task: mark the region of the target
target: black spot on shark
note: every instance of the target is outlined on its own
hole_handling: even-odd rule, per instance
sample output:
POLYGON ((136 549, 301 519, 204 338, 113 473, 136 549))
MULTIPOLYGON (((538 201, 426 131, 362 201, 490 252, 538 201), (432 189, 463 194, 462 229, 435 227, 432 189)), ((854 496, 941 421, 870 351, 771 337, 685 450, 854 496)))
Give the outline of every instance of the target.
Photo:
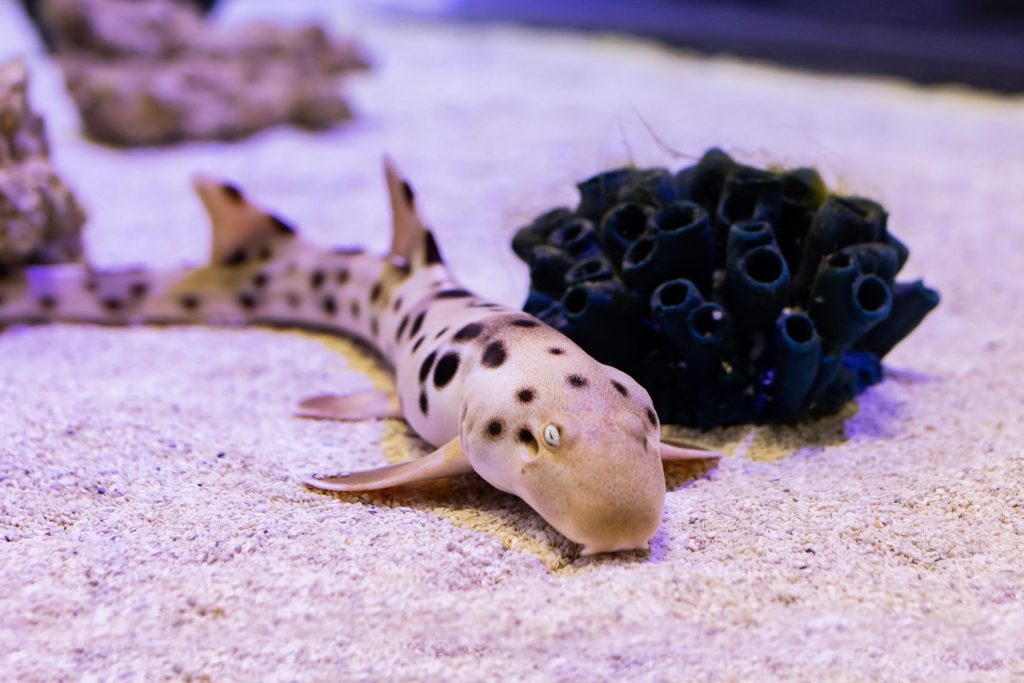
POLYGON ((451 351, 441 357, 434 369, 434 384, 436 388, 442 389, 449 383, 456 373, 458 369, 460 360, 458 353, 451 351))
POLYGON ((237 302, 242 308, 250 311, 256 308, 258 304, 256 296, 249 292, 241 292, 237 298, 237 302))
POLYGON ((496 368, 501 366, 507 360, 507 350, 503 341, 499 340, 494 340, 488 344, 483 353, 482 358, 483 365, 488 368, 496 368))
POLYGON ((476 338, 483 332, 484 326, 477 322, 473 322, 466 325, 457 332, 453 337, 453 341, 458 342, 465 342, 476 338))
POLYGON ((225 196, 234 203, 241 204, 245 201, 244 195, 238 187, 231 183, 226 182, 221 184, 221 188, 225 196))
POLYGON ((473 297, 474 295, 467 290, 459 288, 455 289, 442 290, 435 295, 435 299, 451 299, 473 297))
POLYGON ((102 306, 107 312, 114 313, 121 311, 124 307, 124 302, 122 299, 114 297, 104 297, 100 302, 102 306))
POLYGON ((436 351, 433 351, 425 358, 421 365, 419 373, 419 380, 421 384, 425 382, 430 373, 436 358, 436 351))
POLYGON ((424 239, 425 255, 425 263, 429 266, 443 264, 443 259, 435 239, 432 232, 428 230, 425 233, 424 239))
POLYGON ((408 325, 409 321, 409 317, 407 313, 401 320, 396 332, 395 338, 396 344, 400 341, 405 330, 408 325))
POLYGON ((293 237, 296 233, 295 229, 290 225, 274 214, 269 215, 269 219, 276 232, 280 235, 287 237, 293 237))
POLYGON ((426 311, 421 311, 416 317, 413 323, 412 327, 410 331, 410 336, 415 337, 419 332, 424 322, 426 314, 426 311))
POLYGON ((222 262, 223 265, 230 267, 237 267, 245 264, 248 260, 248 251, 244 248, 238 248, 229 254, 222 262))

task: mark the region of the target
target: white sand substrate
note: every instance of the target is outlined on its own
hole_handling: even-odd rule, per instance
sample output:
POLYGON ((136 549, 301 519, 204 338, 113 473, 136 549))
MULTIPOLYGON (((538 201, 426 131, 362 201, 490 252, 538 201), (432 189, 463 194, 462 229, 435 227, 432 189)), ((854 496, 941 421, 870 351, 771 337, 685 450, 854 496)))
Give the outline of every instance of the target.
POLYGON ((941 307, 887 359, 887 378, 841 416, 793 427, 680 432, 729 453, 718 466, 673 468, 663 524, 650 552, 585 558, 522 503, 471 478, 370 495, 329 496, 300 486, 300 476, 416 457, 426 449, 400 422, 329 423, 290 418, 295 401, 311 393, 387 385, 387 373, 352 342, 266 329, 19 327, 0 332, 0 678, 7 680, 317 680, 1024 681, 1024 102, 951 88, 921 89, 900 82, 807 74, 725 59, 700 58, 621 38, 408 22, 333 3, 225 3, 225 22, 272 15, 292 22, 312 13, 365 40, 378 68, 351 83, 358 121, 319 135, 278 128, 240 143, 119 152, 83 140, 54 64, 42 54, 12 0, 0 2, 0 56, 24 54, 33 70, 34 103, 48 118, 57 163, 90 211, 87 246, 97 264, 162 266, 202 260, 209 243, 205 218, 187 183, 194 170, 228 176, 322 243, 385 246, 388 226, 379 157, 389 150, 411 178, 451 266, 472 289, 514 306, 523 300, 528 276, 507 246, 514 229, 542 210, 575 200, 573 182, 612 164, 683 166, 713 144, 753 164, 817 165, 832 186, 880 199, 891 211, 890 228, 913 249, 905 277, 924 277, 944 295, 941 307))

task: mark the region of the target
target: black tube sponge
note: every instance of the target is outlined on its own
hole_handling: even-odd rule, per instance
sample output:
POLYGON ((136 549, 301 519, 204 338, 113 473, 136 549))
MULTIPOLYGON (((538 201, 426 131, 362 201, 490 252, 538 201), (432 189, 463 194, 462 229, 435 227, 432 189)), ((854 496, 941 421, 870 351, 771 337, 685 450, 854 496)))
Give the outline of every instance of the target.
POLYGON ((910 250, 888 230, 888 214, 880 204, 867 198, 830 195, 820 175, 812 168, 767 171, 738 163, 720 149, 711 149, 695 164, 673 174, 664 169, 619 168, 595 175, 579 184, 580 204, 573 210, 561 208, 546 212, 514 235, 513 251, 530 266, 531 288, 524 308, 573 339, 598 360, 617 366, 638 379, 649 391, 662 421, 709 428, 747 422, 790 422, 835 411, 867 387, 882 380, 881 359, 939 304, 939 294, 919 281, 907 284, 896 281, 910 250))

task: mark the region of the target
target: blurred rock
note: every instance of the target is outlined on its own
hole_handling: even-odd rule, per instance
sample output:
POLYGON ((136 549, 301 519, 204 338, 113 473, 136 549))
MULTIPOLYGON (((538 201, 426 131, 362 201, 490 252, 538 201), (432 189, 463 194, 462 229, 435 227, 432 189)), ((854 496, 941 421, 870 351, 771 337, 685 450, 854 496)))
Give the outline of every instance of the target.
POLYGON ((28 75, 24 64, 20 60, 0 64, 0 270, 22 265, 68 261, 78 259, 82 253, 81 232, 86 216, 72 194, 51 165, 44 121, 30 108, 27 95, 28 75))
POLYGON ((167 144, 190 139, 236 139, 283 122, 309 128, 322 128, 350 118, 352 113, 340 90, 345 74, 370 66, 355 42, 330 38, 318 25, 293 28, 259 23, 225 30, 204 19, 193 6, 167 0, 47 0, 43 8, 43 20, 53 37, 69 89, 80 110, 86 131, 98 140, 122 146, 167 144))

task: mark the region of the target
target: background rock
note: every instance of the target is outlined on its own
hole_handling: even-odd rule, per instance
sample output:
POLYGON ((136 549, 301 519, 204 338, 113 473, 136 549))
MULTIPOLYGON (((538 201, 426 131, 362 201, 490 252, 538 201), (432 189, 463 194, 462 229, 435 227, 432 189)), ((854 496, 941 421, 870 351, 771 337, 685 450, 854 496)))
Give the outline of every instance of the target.
POLYGON ((352 113, 342 92, 342 77, 369 64, 354 41, 331 38, 315 23, 294 27, 255 23, 227 29, 204 19, 194 7, 169 0, 50 0, 43 5, 43 21, 59 55, 69 91, 78 106, 86 132, 97 140, 121 146, 158 145, 194 139, 236 139, 283 122, 307 128, 322 128, 351 118, 352 113))
POLYGON ((78 259, 82 252, 81 232, 86 216, 69 189, 51 165, 44 121, 28 104, 28 71, 21 61, 0 64, 0 268, 37 263, 51 263, 78 259))

